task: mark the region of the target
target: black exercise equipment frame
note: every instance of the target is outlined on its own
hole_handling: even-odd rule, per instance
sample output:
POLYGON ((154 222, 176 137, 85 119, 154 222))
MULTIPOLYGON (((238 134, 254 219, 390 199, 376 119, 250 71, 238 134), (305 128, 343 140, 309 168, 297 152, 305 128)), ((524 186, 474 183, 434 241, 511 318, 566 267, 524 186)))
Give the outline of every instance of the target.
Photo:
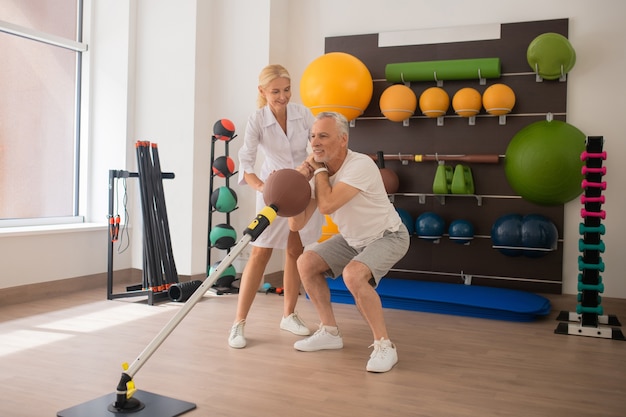
MULTIPOLYGON (((157 301, 161 301, 168 298, 168 291, 155 292, 150 289, 144 289, 142 284, 127 287, 125 292, 117 293, 113 293, 114 274, 113 270, 114 258, 114 241, 108 235, 108 249, 107 272, 107 299, 110 300, 122 298, 128 298, 142 296, 147 296, 147 301, 149 305, 153 305, 157 301)), ((109 219, 113 217, 115 208, 114 205, 116 189, 115 184, 115 179, 139 178, 139 172, 131 172, 124 170, 109 170, 109 206, 108 215, 109 219)), ((161 174, 162 179, 174 179, 176 174, 169 172, 165 172, 161 174)))

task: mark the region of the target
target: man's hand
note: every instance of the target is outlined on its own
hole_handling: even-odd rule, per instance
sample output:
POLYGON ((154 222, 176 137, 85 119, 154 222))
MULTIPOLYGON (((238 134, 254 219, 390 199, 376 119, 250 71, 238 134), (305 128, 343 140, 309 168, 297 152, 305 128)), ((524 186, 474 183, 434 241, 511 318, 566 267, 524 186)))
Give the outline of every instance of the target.
POLYGON ((314 171, 317 169, 325 166, 324 163, 316 162, 313 153, 312 153, 306 158, 305 163, 308 163, 314 171))
POLYGON ((312 177, 315 170, 307 160, 305 160, 301 165, 296 168, 295 169, 303 175, 304 175, 307 180, 311 180, 312 177))

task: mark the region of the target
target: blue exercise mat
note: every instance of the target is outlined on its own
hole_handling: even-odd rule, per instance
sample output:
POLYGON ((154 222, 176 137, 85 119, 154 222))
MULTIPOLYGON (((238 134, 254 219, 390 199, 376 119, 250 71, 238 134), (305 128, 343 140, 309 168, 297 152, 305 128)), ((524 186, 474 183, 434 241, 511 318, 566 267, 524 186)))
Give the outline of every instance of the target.
MULTIPOLYGON (((377 291, 381 298, 383 307, 387 308, 455 315, 510 321, 528 322, 549 314, 551 310, 550 301, 544 297, 529 292, 499 288, 434 282, 428 282, 389 278, 383 278, 378 286, 377 291)), ((341 278, 328 279, 332 302, 348 304, 354 304, 354 300, 341 278)))

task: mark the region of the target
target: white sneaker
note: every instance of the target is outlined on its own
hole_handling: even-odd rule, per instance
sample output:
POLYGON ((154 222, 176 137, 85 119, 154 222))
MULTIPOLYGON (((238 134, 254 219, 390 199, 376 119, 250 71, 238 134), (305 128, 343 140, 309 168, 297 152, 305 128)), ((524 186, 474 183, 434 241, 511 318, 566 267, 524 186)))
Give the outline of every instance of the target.
POLYGON ((282 317, 280 324, 280 329, 285 330, 297 335, 303 336, 307 336, 311 334, 310 330, 298 315, 294 312, 287 317, 282 317))
POLYGON ((333 335, 326 330, 325 326, 320 325, 319 329, 311 336, 305 339, 300 340, 294 343, 294 347, 296 350, 309 352, 314 351, 332 349, 339 349, 343 348, 343 342, 341 334, 333 335))
POLYGON ((246 340, 244 336, 245 319, 234 324, 231 328, 228 343, 230 347, 238 349, 246 347, 246 340))
POLYGON ((378 372, 380 373, 390 371, 398 361, 397 351, 395 345, 390 340, 381 338, 380 340, 375 340, 373 344, 369 346, 374 348, 366 367, 366 370, 370 372, 378 372))

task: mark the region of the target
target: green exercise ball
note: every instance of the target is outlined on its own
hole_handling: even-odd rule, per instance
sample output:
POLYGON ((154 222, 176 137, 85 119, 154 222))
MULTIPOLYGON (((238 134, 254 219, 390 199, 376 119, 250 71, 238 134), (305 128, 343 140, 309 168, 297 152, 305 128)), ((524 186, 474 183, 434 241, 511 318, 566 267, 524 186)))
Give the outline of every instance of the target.
POLYGON ((527 61, 532 70, 546 80, 555 80, 566 74, 574 67, 576 60, 576 54, 574 49, 568 39, 564 36, 557 33, 545 33, 536 37, 529 45, 527 49, 527 61))
POLYGON ((233 227, 227 224, 222 223, 217 225, 210 231, 209 236, 211 246, 220 249, 230 249, 235 243, 237 236, 236 232, 233 227))
POLYGON ((577 128, 565 122, 554 120, 535 122, 521 129, 513 138, 509 144, 506 151, 504 168, 508 182, 515 192, 528 201, 541 205, 550 206, 563 204, 579 196, 582 191, 581 184, 583 177, 581 172, 583 164, 580 158, 581 154, 585 149, 586 136, 577 128))
MULTIPOLYGON (((233 265, 229 265, 219 276, 215 281, 213 285, 215 287, 230 287, 233 282, 235 281, 236 277, 236 270, 233 265)), ((209 276, 220 266, 221 260, 211 265, 208 271, 209 276)))
POLYGON ((227 186, 221 186, 212 192, 210 198, 210 202, 212 206, 216 211, 221 212, 227 213, 232 211, 236 209, 237 203, 237 195, 234 190, 227 186))

